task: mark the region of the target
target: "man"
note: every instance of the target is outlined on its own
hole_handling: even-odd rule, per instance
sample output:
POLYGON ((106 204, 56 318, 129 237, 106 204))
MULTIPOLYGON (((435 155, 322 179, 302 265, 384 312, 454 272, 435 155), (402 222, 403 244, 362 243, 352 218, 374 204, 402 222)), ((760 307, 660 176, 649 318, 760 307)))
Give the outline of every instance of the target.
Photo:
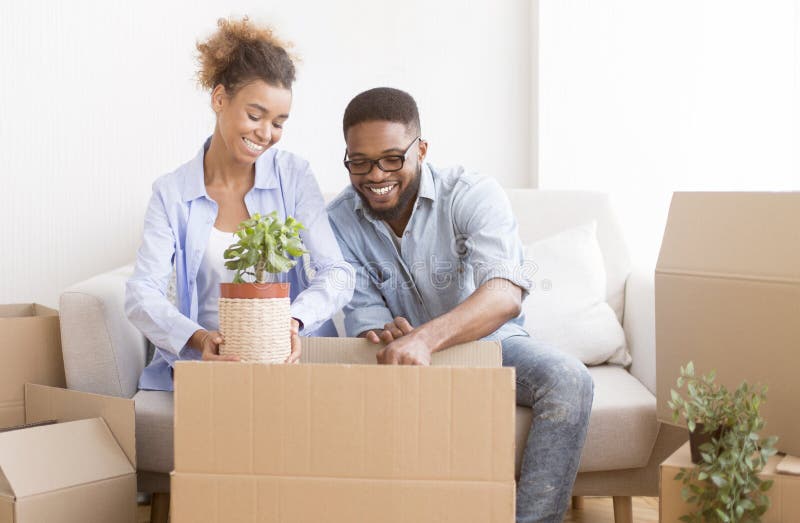
POLYGON ((516 367, 518 404, 532 406, 534 418, 526 446, 517 493, 517 522, 561 522, 569 501, 584 442, 593 395, 593 383, 583 364, 573 358, 534 341, 522 327, 521 303, 531 285, 522 268, 522 249, 509 203, 501 187, 492 179, 466 173, 461 169, 438 169, 424 162, 428 145, 420 136, 419 110, 410 94, 392 88, 376 88, 357 95, 346 108, 343 125, 346 147, 345 162, 352 184, 328 206, 329 218, 346 260, 357 270, 354 297, 345 310, 345 324, 348 336, 363 336, 373 342, 387 344, 378 354, 379 363, 429 365, 431 353, 465 342, 481 339, 501 340, 504 365, 516 367))

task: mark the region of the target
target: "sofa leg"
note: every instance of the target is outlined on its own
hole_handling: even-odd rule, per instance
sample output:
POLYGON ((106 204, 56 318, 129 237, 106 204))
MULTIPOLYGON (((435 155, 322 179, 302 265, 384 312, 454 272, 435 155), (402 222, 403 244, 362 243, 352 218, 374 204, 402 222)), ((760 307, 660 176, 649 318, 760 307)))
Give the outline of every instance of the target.
POLYGON ((584 507, 584 500, 583 496, 573 496, 572 499, 572 505, 571 505, 573 510, 582 510, 584 507))
POLYGON ((170 497, 170 493, 155 493, 152 495, 151 508, 150 523, 167 523, 169 517, 170 497))
POLYGON ((629 496, 613 496, 614 519, 615 523, 633 523, 632 510, 632 498, 629 496))

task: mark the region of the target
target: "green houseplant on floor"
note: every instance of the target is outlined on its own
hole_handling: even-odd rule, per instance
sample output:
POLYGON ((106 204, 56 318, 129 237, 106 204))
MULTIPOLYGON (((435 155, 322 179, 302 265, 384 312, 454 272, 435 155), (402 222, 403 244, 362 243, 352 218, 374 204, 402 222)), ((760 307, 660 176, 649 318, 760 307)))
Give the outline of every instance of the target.
POLYGON ((283 363, 291 352, 290 323, 290 283, 269 282, 269 274, 288 272, 298 263, 292 258, 301 256, 307 252, 298 234, 304 226, 292 217, 281 220, 276 211, 264 216, 257 213, 247 220, 241 222, 236 233, 237 241, 224 252, 225 264, 227 269, 236 271, 233 282, 220 284, 219 317, 220 328, 224 341, 220 348, 220 353, 238 356, 240 360, 267 363, 283 363))
POLYGON ((686 387, 686 399, 673 389, 669 404, 676 422, 684 417, 691 433, 704 434, 708 440, 699 444, 699 463, 693 469, 682 469, 675 478, 683 483, 682 498, 697 507, 694 511, 679 518, 686 523, 713 522, 735 523, 758 522, 770 505, 766 493, 772 485, 772 481, 765 481, 758 477, 769 457, 775 454, 776 437, 760 438, 759 433, 764 427, 764 419, 759 415, 760 406, 766 399, 766 387, 759 389, 744 382, 733 392, 715 382, 715 372, 702 376, 696 376, 693 362, 681 368, 677 384, 678 389, 686 387))

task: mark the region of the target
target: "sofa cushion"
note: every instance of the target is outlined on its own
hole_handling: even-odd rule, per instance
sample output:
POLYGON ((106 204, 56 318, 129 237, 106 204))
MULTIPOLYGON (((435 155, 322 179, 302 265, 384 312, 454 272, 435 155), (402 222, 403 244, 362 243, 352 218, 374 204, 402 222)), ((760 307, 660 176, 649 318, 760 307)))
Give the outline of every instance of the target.
POLYGON ((137 468, 143 471, 170 473, 173 469, 174 458, 173 439, 173 424, 174 412, 173 393, 168 391, 153 391, 141 390, 134 395, 136 426, 137 468))
MULTIPOLYGON (((658 432, 659 425, 656 418, 656 398, 638 380, 621 367, 609 365, 588 368, 594 380, 595 388, 593 407, 590 417, 588 432, 579 470, 583 472, 637 468, 645 466, 651 454, 658 432)), ((518 476, 521 461, 532 419, 531 408, 518 406, 516 422, 516 472, 518 476)))
POLYGON ((522 308, 525 315, 525 327, 532 337, 571 355, 588 365, 597 365, 608 362, 627 366, 631 360, 626 347, 625 334, 614 312, 606 301, 606 274, 603 257, 596 235, 597 221, 592 221, 580 226, 568 229, 528 245, 525 249, 525 266, 531 273, 531 278, 534 283, 527 298, 523 301, 522 308))
POLYGON ((630 261, 621 228, 612 209, 608 195, 600 192, 555 190, 521 189, 508 189, 507 193, 519 227, 519 233, 523 244, 528 244, 564 230, 595 220, 597 221, 597 238, 604 258, 607 280, 606 290, 608 303, 615 312, 620 322, 623 318, 625 282, 630 272, 630 261))

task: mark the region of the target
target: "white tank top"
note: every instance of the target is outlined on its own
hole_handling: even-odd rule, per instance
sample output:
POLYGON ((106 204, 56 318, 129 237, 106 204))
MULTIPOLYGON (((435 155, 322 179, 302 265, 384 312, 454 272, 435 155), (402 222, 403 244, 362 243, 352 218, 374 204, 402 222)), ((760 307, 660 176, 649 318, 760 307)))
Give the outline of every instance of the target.
POLYGON ((236 271, 225 268, 224 251, 237 241, 234 232, 224 232, 212 227, 203 258, 200 264, 197 277, 198 307, 198 323, 207 330, 219 330, 218 305, 218 299, 220 295, 219 283, 232 283, 236 271))

